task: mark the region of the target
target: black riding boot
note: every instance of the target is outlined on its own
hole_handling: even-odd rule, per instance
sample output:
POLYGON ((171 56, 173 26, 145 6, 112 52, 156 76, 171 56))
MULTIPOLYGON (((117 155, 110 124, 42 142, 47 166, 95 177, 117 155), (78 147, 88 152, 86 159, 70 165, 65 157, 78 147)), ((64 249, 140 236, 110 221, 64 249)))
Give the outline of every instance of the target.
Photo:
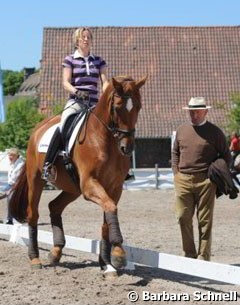
POLYGON ((61 135, 60 129, 61 128, 57 127, 54 133, 48 148, 45 158, 45 160, 42 171, 42 179, 47 181, 54 182, 56 177, 56 170, 54 174, 54 171, 53 165, 55 161, 55 160, 57 157, 59 151, 62 138, 61 135))

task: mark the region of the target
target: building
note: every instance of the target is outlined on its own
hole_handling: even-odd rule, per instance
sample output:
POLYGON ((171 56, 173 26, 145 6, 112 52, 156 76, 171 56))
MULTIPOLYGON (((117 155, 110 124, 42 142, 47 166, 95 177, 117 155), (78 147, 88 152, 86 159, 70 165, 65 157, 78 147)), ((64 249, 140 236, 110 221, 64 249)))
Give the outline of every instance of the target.
MULTIPOLYGON (((186 120, 187 112, 182 110, 192 96, 204 96, 213 107, 209 114, 209 119, 224 129, 227 123, 227 114, 231 107, 231 93, 240 91, 240 27, 220 26, 222 27, 92 27, 94 37, 93 52, 101 56, 107 61, 109 78, 118 75, 129 75, 137 79, 148 73, 148 80, 141 90, 143 103, 137 126, 135 157, 137 167, 153 167, 156 163, 161 167, 169 167, 172 134, 179 124, 186 120)), ((41 70, 40 99, 41 111, 51 113, 51 109, 58 104, 64 104, 67 96, 62 87, 62 71, 61 64, 65 56, 75 50, 72 41, 72 34, 76 28, 44 28, 41 70)))
POLYGON ((39 91, 40 83, 40 73, 38 70, 36 73, 35 68, 24 68, 24 81, 20 87, 18 91, 15 95, 16 96, 35 97, 39 97, 40 93, 39 91))

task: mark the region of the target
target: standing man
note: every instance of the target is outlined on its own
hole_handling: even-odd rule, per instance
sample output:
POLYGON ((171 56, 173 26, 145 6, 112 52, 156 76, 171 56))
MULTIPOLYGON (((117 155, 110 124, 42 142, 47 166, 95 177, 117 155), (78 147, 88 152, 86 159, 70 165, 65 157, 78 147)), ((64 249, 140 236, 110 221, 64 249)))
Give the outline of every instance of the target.
POLYGON ((219 157, 223 158, 229 166, 231 161, 231 157, 227 142, 221 129, 205 119, 208 111, 211 106, 207 106, 204 97, 196 97, 190 99, 188 106, 183 108, 189 110, 190 122, 182 124, 177 130, 175 140, 172 151, 172 167, 174 175, 174 181, 176 197, 176 214, 181 230, 183 251, 185 257, 196 258, 209 261, 211 256, 211 246, 212 232, 213 214, 216 191, 216 186, 208 177, 208 171, 209 165, 219 157), (193 231, 193 217, 196 209, 199 233, 199 246, 197 251, 195 245, 193 231))
POLYGON ((6 224, 8 224, 12 225, 13 223, 13 218, 9 210, 8 202, 9 202, 10 191, 16 182, 17 179, 21 171, 22 166, 24 165, 24 161, 21 157, 18 149, 16 148, 11 148, 7 150, 7 152, 10 164, 8 172, 8 183, 4 189, 3 191, 6 193, 2 194, 1 193, 1 198, 7 197, 7 217, 6 224))

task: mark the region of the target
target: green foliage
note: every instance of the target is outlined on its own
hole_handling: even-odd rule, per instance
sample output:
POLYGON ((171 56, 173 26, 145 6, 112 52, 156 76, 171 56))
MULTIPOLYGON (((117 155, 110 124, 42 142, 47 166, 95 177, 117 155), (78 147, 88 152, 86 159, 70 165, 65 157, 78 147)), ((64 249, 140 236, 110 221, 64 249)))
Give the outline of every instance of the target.
POLYGON ((52 108, 52 112, 54 116, 55 115, 61 114, 64 108, 64 106, 60 104, 56 105, 55 104, 52 108))
POLYGON ((6 117, 6 121, 0 125, 0 151, 4 151, 6 149, 10 147, 16 147, 23 151, 25 151, 27 147, 29 137, 33 128, 34 128, 36 124, 42 120, 44 116, 38 112, 38 100, 35 98, 18 97, 8 104, 7 109, 6 117))
POLYGON ((232 131, 236 131, 239 135, 240 131, 240 93, 233 93, 231 96, 231 100, 232 106, 229 117, 229 121, 228 128, 230 134, 232 131))
POLYGON ((19 89, 24 80, 24 73, 23 71, 19 72, 8 70, 3 70, 3 94, 6 95, 14 95, 19 89))

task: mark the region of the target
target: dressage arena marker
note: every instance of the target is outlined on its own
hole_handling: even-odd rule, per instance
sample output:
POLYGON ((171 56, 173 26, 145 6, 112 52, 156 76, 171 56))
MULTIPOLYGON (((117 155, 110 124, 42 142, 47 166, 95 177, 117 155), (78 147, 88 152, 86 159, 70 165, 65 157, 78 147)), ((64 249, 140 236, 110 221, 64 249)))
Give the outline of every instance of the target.
MULTIPOLYGON (((123 245, 127 252, 127 257, 129 264, 127 267, 131 268, 132 264, 138 264, 154 268, 158 268, 166 270, 185 274, 202 278, 233 284, 240 285, 240 268, 235 266, 187 258, 168 254, 160 253, 156 251, 132 247, 131 246, 123 245)), ((5 235, 10 236, 9 241, 15 243, 22 245, 28 245, 28 227, 24 225, 18 224, 11 225, 0 224, 0 235, 5 235)), ((70 236, 66 235, 66 248, 90 253, 99 254, 99 241, 83 238, 70 236)), ((53 245, 53 237, 51 232, 39 230, 38 233, 38 242, 53 245)))

